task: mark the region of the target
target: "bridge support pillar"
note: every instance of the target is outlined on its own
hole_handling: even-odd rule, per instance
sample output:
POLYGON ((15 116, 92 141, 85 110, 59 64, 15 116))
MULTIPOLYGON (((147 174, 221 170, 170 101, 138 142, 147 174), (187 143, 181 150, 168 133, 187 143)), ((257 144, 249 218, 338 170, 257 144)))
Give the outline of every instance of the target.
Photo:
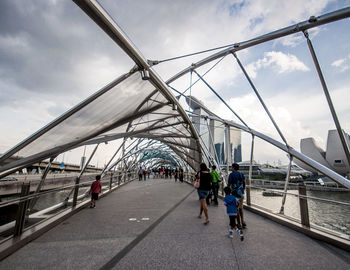
MULTIPOLYGON (((19 205, 17 213, 16 222, 15 226, 14 235, 17 236, 21 235, 24 227, 26 212, 29 204, 29 200, 25 200, 25 201, 19 203, 19 205)), ((21 189, 21 193, 20 197, 24 197, 29 195, 30 193, 30 183, 23 183, 21 189)))
POLYGON ((113 177, 113 173, 111 173, 110 177, 109 188, 111 191, 112 187, 113 177))
POLYGON ((310 226, 309 217, 307 200, 306 195, 306 188, 304 184, 301 185, 300 184, 298 188, 299 194, 300 214, 301 218, 301 224, 309 228, 310 226))

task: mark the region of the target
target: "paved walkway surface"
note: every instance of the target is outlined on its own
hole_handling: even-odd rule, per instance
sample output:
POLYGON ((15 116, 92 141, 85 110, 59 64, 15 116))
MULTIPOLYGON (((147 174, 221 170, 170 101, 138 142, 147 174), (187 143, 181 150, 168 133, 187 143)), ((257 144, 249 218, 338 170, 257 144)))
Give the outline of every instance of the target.
POLYGON ((199 205, 197 194, 190 185, 163 179, 151 179, 146 181, 133 181, 98 201, 97 207, 93 209, 86 208, 0 262, 0 269, 128 269, 271 269, 350 269, 350 254, 344 251, 310 238, 255 214, 246 211, 247 228, 244 232, 245 239, 242 243, 237 236, 232 239, 227 238, 228 221, 222 201, 218 207, 210 206, 209 211, 211 222, 207 225, 202 224, 203 220, 198 219, 199 205))

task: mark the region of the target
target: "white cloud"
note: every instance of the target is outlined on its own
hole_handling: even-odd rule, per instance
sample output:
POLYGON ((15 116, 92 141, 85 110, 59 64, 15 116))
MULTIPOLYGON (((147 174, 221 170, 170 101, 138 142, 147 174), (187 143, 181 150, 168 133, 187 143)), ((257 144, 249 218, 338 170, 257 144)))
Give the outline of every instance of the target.
POLYGON ((350 67, 350 54, 348 58, 344 58, 336 60, 331 63, 332 66, 340 69, 341 72, 343 72, 349 69, 350 67))
POLYGON ((248 74, 253 78, 256 78, 258 70, 264 68, 271 67, 275 72, 279 74, 286 73, 294 71, 309 71, 309 68, 301 61, 294 55, 287 53, 273 51, 264 53, 264 58, 260 59, 255 62, 248 65, 247 70, 248 74))
POLYGON ((346 59, 342 58, 344 59, 339 59, 333 62, 332 63, 331 65, 336 67, 340 67, 344 63, 346 59))
MULTIPOLYGON (((289 144, 299 152, 301 138, 314 137, 317 143, 320 147, 325 148, 329 129, 335 129, 335 125, 331 116, 329 108, 323 92, 320 88, 318 93, 312 92, 298 93, 294 90, 287 93, 280 93, 268 98, 263 99, 276 123, 289 144)), ((273 138, 281 142, 282 141, 275 128, 255 95, 252 93, 246 95, 226 100, 230 107, 246 122, 248 126, 273 138)), ((345 85, 340 88, 333 89, 331 93, 334 106, 343 129, 350 134, 350 124, 347 120, 350 116, 350 111, 348 103, 349 97, 349 88, 345 85)), ((281 159, 281 151, 273 147, 268 147, 264 144, 260 144, 256 150, 260 160, 276 160, 281 159)), ((239 120, 234 117, 233 113, 228 110, 223 103, 215 106, 211 105, 213 112, 225 119, 232 120, 240 124, 239 120)), ((243 158, 249 158, 249 151, 250 139, 248 135, 248 139, 242 141, 243 158)))

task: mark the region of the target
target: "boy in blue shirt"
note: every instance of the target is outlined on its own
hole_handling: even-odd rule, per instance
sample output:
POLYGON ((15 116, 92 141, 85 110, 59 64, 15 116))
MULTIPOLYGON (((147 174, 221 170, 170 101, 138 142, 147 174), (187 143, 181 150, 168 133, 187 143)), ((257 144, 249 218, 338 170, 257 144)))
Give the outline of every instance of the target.
POLYGON ((245 181, 245 175, 240 172, 239 171, 239 164, 233 162, 232 167, 232 171, 229 176, 228 181, 228 186, 237 191, 238 197, 240 200, 240 204, 238 210, 238 216, 243 228, 247 227, 245 221, 244 223, 243 204, 244 199, 245 181))
POLYGON ((240 225, 238 215, 238 209, 240 202, 236 191, 234 191, 232 195, 230 187, 225 187, 224 190, 225 193, 224 204, 226 206, 226 210, 228 217, 229 215, 230 223, 230 228, 228 237, 233 239, 233 229, 234 231, 235 229, 239 236, 241 241, 243 241, 244 240, 243 231, 239 229, 240 225), (236 223, 237 220, 237 225, 236 223))

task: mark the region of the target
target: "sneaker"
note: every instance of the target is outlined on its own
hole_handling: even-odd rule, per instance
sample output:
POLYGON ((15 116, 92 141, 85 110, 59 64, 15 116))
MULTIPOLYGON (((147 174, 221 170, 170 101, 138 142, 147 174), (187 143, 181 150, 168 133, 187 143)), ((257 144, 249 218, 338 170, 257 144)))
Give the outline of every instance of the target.
POLYGON ((233 234, 231 233, 229 233, 228 236, 228 238, 233 238, 233 234))
POLYGON ((243 231, 241 229, 239 235, 241 241, 245 240, 244 239, 243 231))
POLYGON ((245 222, 243 222, 242 227, 245 228, 247 226, 245 222))

